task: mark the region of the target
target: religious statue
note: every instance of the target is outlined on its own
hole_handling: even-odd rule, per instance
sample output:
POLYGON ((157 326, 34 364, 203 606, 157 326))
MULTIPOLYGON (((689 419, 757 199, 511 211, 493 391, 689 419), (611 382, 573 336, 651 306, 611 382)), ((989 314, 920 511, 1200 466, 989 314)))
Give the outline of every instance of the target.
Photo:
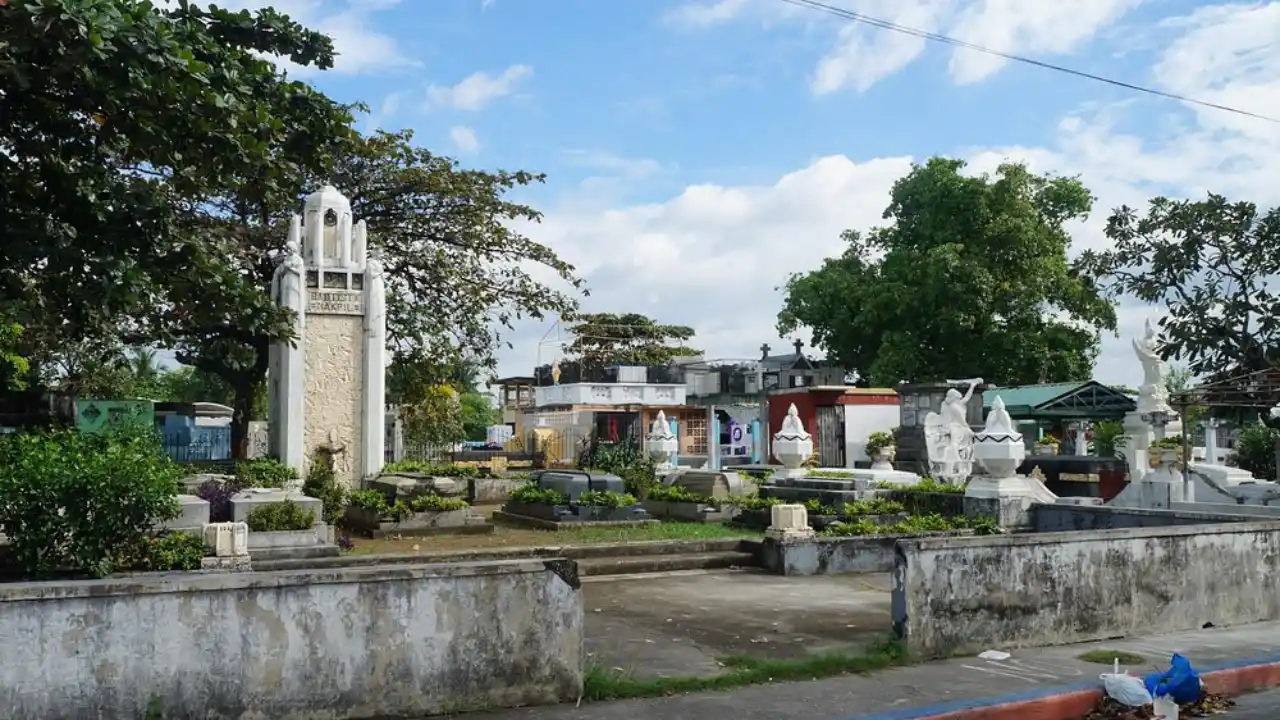
POLYGON ((368 299, 365 318, 365 326, 371 339, 382 342, 385 332, 386 318, 385 295, 382 289, 384 282, 384 272, 382 264, 378 258, 372 257, 366 261, 365 273, 368 286, 368 299))
POLYGON ((963 381, 968 384, 968 390, 963 395, 954 388, 948 390, 939 413, 929 412, 925 418, 924 431, 931 473, 938 479, 955 484, 963 483, 972 473, 974 456, 973 451, 974 436, 967 419, 967 406, 977 385, 983 383, 980 378, 963 381))
POLYGON ((1168 410, 1166 383, 1167 367, 1157 350, 1156 332, 1149 318, 1145 324, 1145 332, 1143 337, 1132 341, 1133 348, 1143 368, 1143 383, 1139 389, 1139 410, 1145 412, 1168 410))
POLYGON ((281 295, 280 300, 282 306, 300 310, 304 308, 303 296, 305 281, 303 277, 304 271, 304 262, 298 242, 291 239, 286 246, 285 256, 281 265, 281 273, 279 285, 281 295))

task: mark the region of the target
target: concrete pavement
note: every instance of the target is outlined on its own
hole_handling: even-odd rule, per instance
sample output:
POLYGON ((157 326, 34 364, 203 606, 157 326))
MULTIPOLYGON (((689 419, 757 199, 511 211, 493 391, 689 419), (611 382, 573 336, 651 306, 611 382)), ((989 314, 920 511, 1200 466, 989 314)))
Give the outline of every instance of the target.
POLYGON ((991 661, 968 657, 882 671, 865 676, 848 676, 815 681, 756 686, 723 693, 702 693, 662 698, 523 709, 468 715, 476 720, 614 720, 620 716, 633 720, 669 720, 673 718, 733 718, 737 720, 908 720, 931 717, 997 703, 1015 701, 1098 686, 1098 675, 1108 668, 1079 660, 1079 654, 1096 649, 1120 650, 1144 656, 1146 664, 1128 669, 1138 675, 1166 667, 1172 652, 1182 652, 1199 670, 1256 662, 1280 662, 1280 622, 1228 628, 1217 628, 1166 636, 1014 651, 1008 660, 991 661))
POLYGON ((1246 695, 1237 698, 1237 706, 1228 713, 1216 716, 1225 720, 1275 720, 1280 717, 1280 689, 1271 691, 1246 695))

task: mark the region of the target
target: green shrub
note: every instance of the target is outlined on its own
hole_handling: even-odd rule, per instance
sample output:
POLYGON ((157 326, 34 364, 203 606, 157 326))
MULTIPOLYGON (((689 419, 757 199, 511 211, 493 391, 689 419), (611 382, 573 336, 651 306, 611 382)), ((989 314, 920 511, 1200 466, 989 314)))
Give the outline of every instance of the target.
POLYGON ((186 532, 170 532, 148 538, 140 543, 135 550, 122 560, 121 565, 124 569, 139 571, 189 571, 201 569, 206 550, 202 538, 194 534, 186 532))
POLYGON ((616 509, 633 506, 638 502, 633 495, 608 491, 587 491, 580 494, 577 503, 582 506, 602 507, 616 509))
POLYGON ((414 512, 445 512, 461 510, 471 507, 465 499, 435 495, 425 494, 414 497, 409 503, 410 509, 414 512))
POLYGON ((347 501, 347 488, 336 480, 332 455, 328 453, 319 453, 313 459, 302 489, 304 495, 320 500, 322 504, 322 517, 325 522, 334 523, 343 515, 347 501))
POLYGON ((316 515, 313 509, 305 509, 299 504, 291 500, 286 500, 278 503, 271 503, 254 509, 247 515, 246 520, 249 530, 257 532, 292 531, 309 530, 316 524, 316 515))
POLYGON ((177 501, 182 472, 164 451, 155 428, 126 426, 95 434, 64 430, 13 435, 0 440, 0 529, 10 540, 10 554, 18 569, 28 577, 45 577, 57 571, 84 572, 103 577, 116 569, 123 549, 138 546, 159 522, 178 517, 180 510, 177 501))
POLYGON ((273 458, 258 458, 250 460, 238 462, 235 467, 235 474, 239 488, 283 488, 289 482, 297 479, 298 475, 295 469, 273 458))
POLYGON ((385 515, 390 511, 390 504, 383 492, 376 490, 369 489, 353 492, 350 496, 350 505, 366 511, 376 513, 380 516, 385 515))
POLYGON ((403 460, 385 465, 382 474, 410 473, 417 473, 435 476, 464 479, 480 477, 480 469, 472 465, 464 465, 449 463, 438 463, 413 460, 403 460))
POLYGON ((1280 431, 1267 427, 1259 422, 1242 428, 1236 439, 1235 453, 1237 466, 1252 473, 1254 477, 1267 480, 1275 480, 1277 476, 1276 461, 1276 441, 1280 436, 1280 431))
POLYGON ((536 481, 530 481, 512 491, 510 495, 510 499, 519 503, 532 504, 563 505, 568 504, 569 500, 568 496, 561 492, 553 489, 542 489, 536 481))
POLYGON ((682 502, 718 505, 719 501, 712 498, 694 493, 684 487, 675 485, 665 486, 660 485, 650 490, 647 499, 650 500, 664 502, 682 502))
POLYGON ((1106 420, 1095 423, 1092 430, 1092 454, 1097 457, 1108 458, 1120 457, 1120 444, 1126 438, 1122 422, 1117 420, 1106 420))
POLYGON ((881 450, 896 445, 895 433, 882 431, 871 433, 866 444, 865 453, 873 460, 877 460, 876 456, 881 450))

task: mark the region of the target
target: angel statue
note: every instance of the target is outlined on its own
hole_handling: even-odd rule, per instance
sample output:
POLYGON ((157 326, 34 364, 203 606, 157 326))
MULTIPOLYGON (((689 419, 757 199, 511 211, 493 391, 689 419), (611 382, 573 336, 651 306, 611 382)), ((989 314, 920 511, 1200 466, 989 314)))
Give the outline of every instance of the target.
POLYGON ((1146 412, 1167 408, 1167 396, 1166 383, 1167 367, 1158 352, 1156 333, 1149 318, 1146 322, 1144 336, 1140 339, 1135 338, 1132 342, 1134 350, 1143 368, 1143 383, 1139 390, 1139 410, 1146 412))
POLYGON ((981 377, 955 383, 968 385, 968 390, 963 395, 955 388, 949 389, 943 402, 939 413, 931 412, 925 416, 924 432, 931 474, 939 479, 952 484, 962 484, 972 473, 974 460, 973 449, 974 435, 967 418, 967 405, 976 387, 983 382, 981 377))

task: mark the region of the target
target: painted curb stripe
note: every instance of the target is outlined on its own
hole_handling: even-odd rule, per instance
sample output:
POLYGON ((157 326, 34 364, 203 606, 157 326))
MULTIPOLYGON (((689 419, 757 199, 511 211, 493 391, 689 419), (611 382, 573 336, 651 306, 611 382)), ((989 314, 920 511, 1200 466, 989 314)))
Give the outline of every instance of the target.
MULTIPOLYGON (((1095 681, 979 699, 957 700, 925 706, 842 718, 837 720, 1031 720, 1073 720, 1091 711, 1103 692, 1095 681)), ((1280 686, 1280 654, 1214 665, 1198 671, 1207 689, 1216 694, 1235 695, 1257 689, 1280 686)))

